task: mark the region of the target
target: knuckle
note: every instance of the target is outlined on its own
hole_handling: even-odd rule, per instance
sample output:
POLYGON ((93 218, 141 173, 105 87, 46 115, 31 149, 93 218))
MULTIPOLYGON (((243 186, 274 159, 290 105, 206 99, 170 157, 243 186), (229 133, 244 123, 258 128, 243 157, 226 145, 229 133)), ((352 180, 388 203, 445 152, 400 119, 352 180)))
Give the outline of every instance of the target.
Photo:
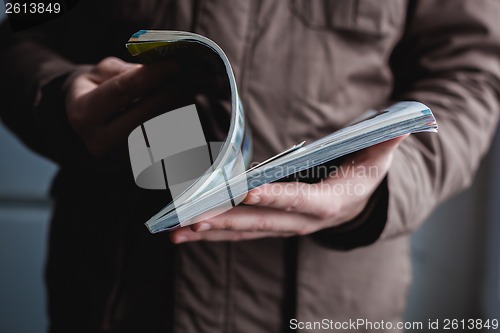
POLYGON ((110 80, 112 85, 112 91, 116 94, 120 96, 124 96, 128 95, 128 93, 123 83, 120 79, 116 79, 114 80, 110 80))
POLYGON ((268 220, 270 219, 263 218, 262 216, 258 218, 255 225, 254 231, 267 231, 272 229, 272 221, 268 220))
POLYGON ((302 208, 304 204, 304 197, 299 193, 293 198, 292 203, 288 210, 300 210, 300 208, 302 208))
POLYGON ((332 203, 331 204, 325 205, 324 205, 317 210, 317 215, 322 219, 327 219, 335 217, 335 216, 337 213, 337 211, 336 204, 332 203))
POLYGON ((232 221, 230 219, 226 218, 224 218, 221 223, 221 229, 227 230, 232 228, 232 221))
POLYGON ((119 65, 123 62, 121 60, 115 57, 109 56, 111 57, 107 57, 101 60, 97 66, 101 68, 106 68, 113 67, 117 65, 119 65))
POLYGON ((269 194, 265 194, 264 192, 261 196, 261 203, 266 206, 268 206, 273 205, 276 201, 276 196, 269 194))

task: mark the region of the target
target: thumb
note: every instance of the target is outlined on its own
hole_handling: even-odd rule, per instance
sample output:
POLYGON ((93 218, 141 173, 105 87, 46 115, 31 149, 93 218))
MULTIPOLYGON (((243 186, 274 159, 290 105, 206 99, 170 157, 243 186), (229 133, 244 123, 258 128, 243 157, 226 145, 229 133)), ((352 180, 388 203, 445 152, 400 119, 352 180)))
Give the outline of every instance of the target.
POLYGON ((388 140, 367 148, 361 151, 364 157, 369 159, 379 157, 383 157, 384 155, 388 155, 395 151, 400 144, 410 135, 407 134, 388 140))
POLYGON ((101 83, 110 79, 125 72, 136 69, 143 66, 139 64, 129 63, 115 57, 107 57, 99 62, 93 69, 91 72, 92 78, 97 83, 101 83))

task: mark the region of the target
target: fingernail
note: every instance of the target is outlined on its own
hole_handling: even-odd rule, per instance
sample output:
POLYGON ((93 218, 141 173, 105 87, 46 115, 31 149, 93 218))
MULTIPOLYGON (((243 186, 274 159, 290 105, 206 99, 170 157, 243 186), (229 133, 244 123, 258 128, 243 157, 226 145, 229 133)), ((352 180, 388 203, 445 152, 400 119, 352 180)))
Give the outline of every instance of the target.
POLYGON ((259 203, 261 199, 260 200, 260 196, 256 195, 252 195, 252 194, 247 196, 247 200, 244 201, 248 204, 257 204, 259 203))
POLYGON ((207 223, 200 223, 196 231, 198 232, 207 231, 211 229, 211 225, 207 223))
POLYGON ((131 63, 125 63, 124 66, 125 68, 134 69, 142 67, 142 65, 141 64, 131 63))
POLYGON ((176 244, 182 243, 187 241, 188 240, 186 236, 180 236, 176 238, 175 241, 176 244))

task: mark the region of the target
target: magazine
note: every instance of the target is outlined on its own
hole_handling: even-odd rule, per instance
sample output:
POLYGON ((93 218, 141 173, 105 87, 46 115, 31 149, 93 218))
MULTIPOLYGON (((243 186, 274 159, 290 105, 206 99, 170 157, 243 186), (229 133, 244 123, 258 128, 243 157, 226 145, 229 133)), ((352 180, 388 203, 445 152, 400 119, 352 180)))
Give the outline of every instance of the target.
MULTIPOLYGON (((188 153, 174 149, 169 152, 165 152, 165 144, 154 147, 148 141, 148 136, 152 130, 170 132, 165 128, 174 126, 167 118, 193 114, 197 111, 194 105, 171 111, 150 120, 132 132, 129 138, 129 149, 134 176, 137 184, 142 187, 149 188, 148 184, 164 184, 160 188, 170 188, 173 200, 145 223, 151 233, 155 233, 193 224, 221 213, 241 203, 248 191, 265 184, 278 181, 373 145, 407 134, 419 132, 437 132, 437 124, 431 110, 422 103, 409 101, 397 103, 384 110, 378 111, 370 110, 362 117, 343 128, 313 142, 302 142, 251 168, 251 134, 246 125, 244 111, 239 97, 234 75, 228 59, 221 48, 208 38, 193 33, 176 31, 141 30, 133 35, 126 45, 131 55, 135 56, 140 62, 147 63, 171 59, 182 62, 196 61, 196 58, 222 65, 226 73, 230 89, 231 117, 227 136, 223 143, 194 144, 194 147, 203 146, 207 149, 185 149, 188 153), (172 184, 172 176, 165 165, 179 165, 179 155, 186 161, 192 161, 194 152, 200 156, 208 154, 210 159, 204 172, 198 172, 197 177, 186 180, 185 174, 172 184), (149 161, 144 162, 145 157, 139 161, 133 157, 139 146, 149 150, 149 161), (163 154, 158 153, 161 149, 163 154)), ((204 163, 191 163, 200 166, 204 163)), ((197 130, 201 126, 193 125, 197 130)))

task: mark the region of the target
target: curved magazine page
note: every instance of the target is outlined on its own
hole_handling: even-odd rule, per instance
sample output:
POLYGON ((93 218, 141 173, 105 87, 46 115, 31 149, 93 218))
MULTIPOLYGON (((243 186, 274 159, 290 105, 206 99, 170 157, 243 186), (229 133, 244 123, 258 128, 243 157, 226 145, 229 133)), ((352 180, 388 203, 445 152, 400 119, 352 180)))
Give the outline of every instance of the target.
MULTIPOLYGON (((163 209, 152 217, 146 224, 151 231, 160 229, 164 230, 179 226, 181 221, 187 220, 180 214, 176 214, 176 207, 193 201, 196 197, 220 185, 224 185, 227 181, 235 176, 244 172, 246 166, 251 162, 251 142, 249 132, 246 127, 243 108, 238 93, 233 72, 228 60, 221 48, 208 38, 192 33, 176 31, 160 31, 142 30, 132 36, 127 44, 127 48, 132 55, 138 57, 143 63, 160 61, 166 59, 180 57, 187 52, 191 54, 197 54, 201 57, 216 57, 223 62, 229 83, 231 95, 231 116, 228 135, 211 167, 197 180, 163 209), (160 218, 169 212, 171 217, 176 215, 175 219, 164 220, 160 218)), ((233 197, 228 186, 226 201, 233 202, 226 210, 239 203, 241 199, 233 197)))

